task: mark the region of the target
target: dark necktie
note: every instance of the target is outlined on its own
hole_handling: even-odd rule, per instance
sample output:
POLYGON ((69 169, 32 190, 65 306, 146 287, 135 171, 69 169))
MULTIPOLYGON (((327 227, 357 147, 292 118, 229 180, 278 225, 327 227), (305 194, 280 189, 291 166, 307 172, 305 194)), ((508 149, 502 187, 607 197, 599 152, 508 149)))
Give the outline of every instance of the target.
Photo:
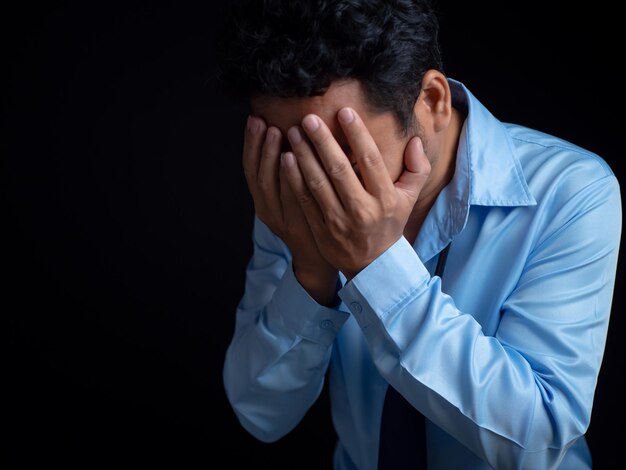
MULTIPOLYGON (((408 403, 406 399, 390 385, 387 390, 383 407, 380 435, 378 470, 427 469, 427 461, 425 419, 422 413, 408 403)), ((435 275, 442 277, 450 245, 449 243, 440 254, 438 260, 435 275)))

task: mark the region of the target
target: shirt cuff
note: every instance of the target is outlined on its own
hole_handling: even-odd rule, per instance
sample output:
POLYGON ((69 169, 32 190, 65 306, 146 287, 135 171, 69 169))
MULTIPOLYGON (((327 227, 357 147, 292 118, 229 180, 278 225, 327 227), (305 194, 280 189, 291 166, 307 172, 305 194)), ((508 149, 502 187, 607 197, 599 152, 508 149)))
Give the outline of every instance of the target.
POLYGON ((398 309, 408 301, 414 298, 422 290, 426 289, 430 278, 430 274, 421 261, 414 249, 404 236, 402 237, 359 273, 338 292, 339 296, 354 315, 361 328, 365 328, 375 320, 384 318, 388 313, 398 309))
POLYGON ((276 290, 267 310, 269 321, 276 322, 275 324, 282 324, 287 334, 305 338, 314 342, 326 344, 332 343, 341 327, 349 317, 349 313, 320 305, 311 297, 298 281, 290 264, 276 290))

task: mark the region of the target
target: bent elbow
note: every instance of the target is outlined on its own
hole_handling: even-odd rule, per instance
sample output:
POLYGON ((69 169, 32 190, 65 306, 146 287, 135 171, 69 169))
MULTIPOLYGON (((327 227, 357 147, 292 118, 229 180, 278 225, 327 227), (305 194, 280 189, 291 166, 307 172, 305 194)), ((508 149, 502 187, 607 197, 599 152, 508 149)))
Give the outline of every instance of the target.
POLYGON ((258 440, 265 443, 272 443, 277 441, 286 435, 293 427, 286 427, 274 407, 263 404, 265 400, 253 399, 250 396, 248 387, 248 393, 239 387, 234 387, 228 380, 224 380, 226 397, 237 419, 242 427, 251 435, 258 440))
POLYGON ((241 426, 251 435, 256 439, 264 443, 273 443, 279 440, 294 428, 292 427, 285 427, 280 425, 279 419, 271 413, 259 406, 252 403, 247 404, 243 401, 231 402, 231 406, 241 426))

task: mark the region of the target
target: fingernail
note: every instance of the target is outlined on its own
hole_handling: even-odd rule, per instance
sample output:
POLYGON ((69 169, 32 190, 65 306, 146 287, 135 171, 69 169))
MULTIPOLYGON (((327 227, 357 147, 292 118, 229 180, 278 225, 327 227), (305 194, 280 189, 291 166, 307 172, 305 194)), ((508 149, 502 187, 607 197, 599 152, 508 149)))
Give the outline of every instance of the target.
POLYGON ((285 152, 281 154, 281 161, 284 167, 291 167, 295 165, 295 158, 293 153, 289 152, 285 152))
POLYGON ((252 116, 248 116, 247 125, 247 129, 250 133, 255 134, 260 129, 260 125, 259 120, 252 116))
POLYGON ((353 111, 349 108, 343 108, 339 111, 338 116, 339 119, 342 123, 347 124, 353 121, 354 119, 354 115, 353 111))
POLYGON ((316 116, 307 115, 303 120, 303 127, 309 132, 313 132, 317 130, 320 126, 320 124, 316 116))
POLYGON ((275 142, 277 138, 277 134, 275 128, 271 127, 267 130, 266 134, 265 141, 268 144, 275 142))
POLYGON ((291 143, 295 145, 296 144, 300 143, 302 140, 302 136, 300 132, 297 127, 293 127, 289 129, 288 133, 288 137, 291 143))

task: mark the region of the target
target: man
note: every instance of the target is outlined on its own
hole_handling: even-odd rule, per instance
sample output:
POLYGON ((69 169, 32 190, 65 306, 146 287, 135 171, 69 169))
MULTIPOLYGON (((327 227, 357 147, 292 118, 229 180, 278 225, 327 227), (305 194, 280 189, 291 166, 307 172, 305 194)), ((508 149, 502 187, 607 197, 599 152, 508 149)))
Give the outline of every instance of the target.
POLYGON ((243 168, 255 206, 254 252, 247 269, 245 291, 237 310, 234 335, 226 353, 223 375, 226 394, 243 427, 261 441, 274 442, 293 430, 319 396, 328 375, 332 416, 338 439, 333 462, 334 469, 381 469, 386 443, 404 444, 392 454, 417 449, 409 465, 428 460, 428 468, 492 468, 591 468, 591 457, 585 438, 608 328, 621 229, 621 204, 618 182, 608 165, 598 156, 571 143, 531 129, 498 121, 462 83, 444 75, 439 51, 437 18, 426 1, 270 1, 239 1, 230 35, 224 37, 223 81, 250 97, 251 112, 244 137, 243 168), (401 413, 415 430, 426 430, 423 437, 387 437, 388 398, 392 395, 409 406, 401 413))

